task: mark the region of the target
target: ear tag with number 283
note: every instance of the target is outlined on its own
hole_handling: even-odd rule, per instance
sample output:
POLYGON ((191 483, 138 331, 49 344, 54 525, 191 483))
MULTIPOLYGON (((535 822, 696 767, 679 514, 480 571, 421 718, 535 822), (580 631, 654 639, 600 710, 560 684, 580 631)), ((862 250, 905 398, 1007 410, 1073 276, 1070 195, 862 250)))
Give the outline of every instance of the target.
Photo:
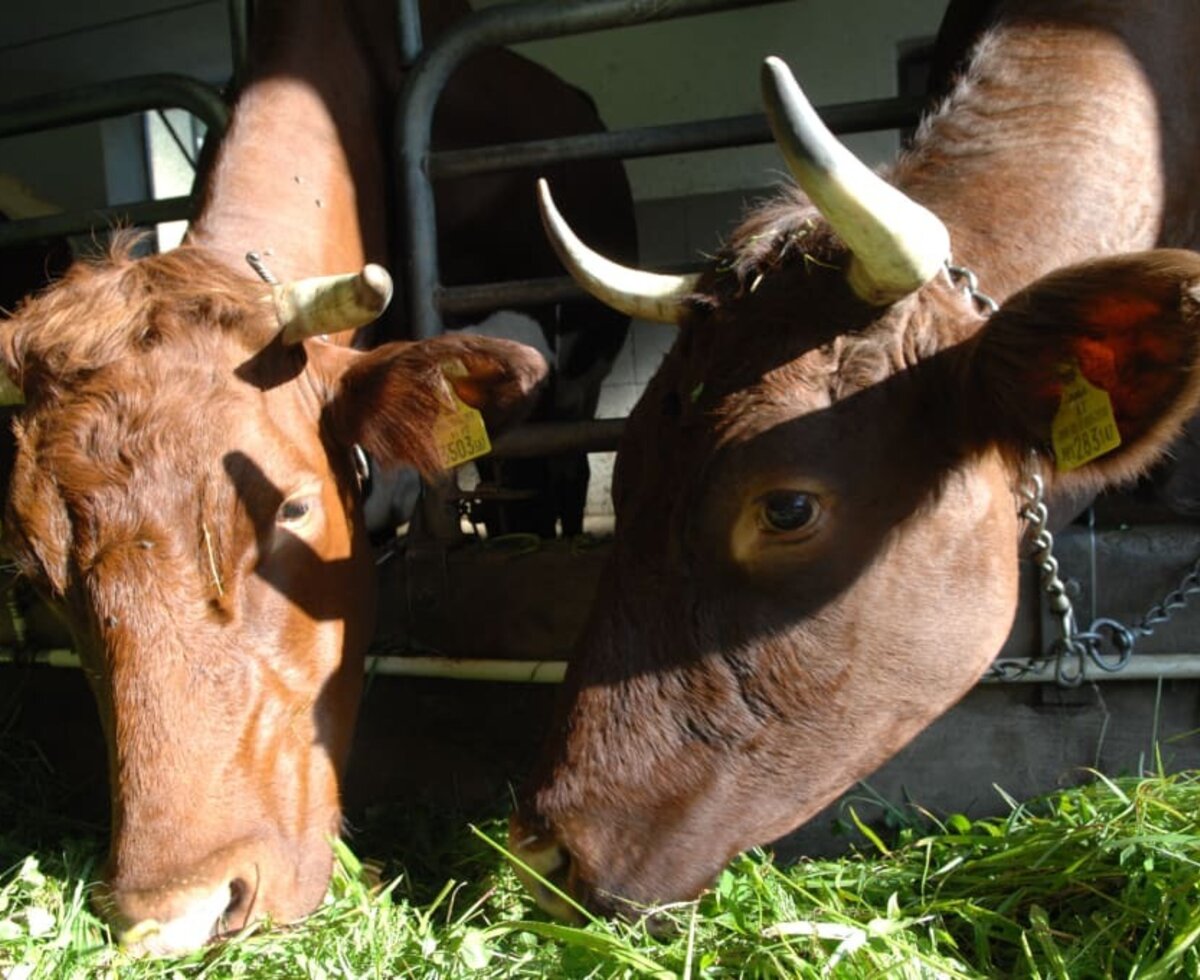
POLYGON ((1093 385, 1085 378, 1076 362, 1072 361, 1063 365, 1063 385, 1058 408, 1051 426, 1052 445, 1058 469, 1062 471, 1073 470, 1121 445, 1121 438, 1112 408, 1111 399, 1106 391, 1093 385))

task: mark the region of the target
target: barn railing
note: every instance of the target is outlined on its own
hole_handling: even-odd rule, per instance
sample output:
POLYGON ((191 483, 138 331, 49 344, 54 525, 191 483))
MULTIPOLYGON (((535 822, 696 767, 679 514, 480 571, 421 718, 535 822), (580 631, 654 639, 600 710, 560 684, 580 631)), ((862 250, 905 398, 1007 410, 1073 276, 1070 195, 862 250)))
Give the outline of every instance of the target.
MULTIPOLYGON (((782 0, 663 0, 649 5, 642 0, 541 0, 503 5, 474 13, 446 31, 434 44, 420 51, 419 0, 398 0, 399 43, 406 60, 415 58, 397 105, 394 135, 398 193, 406 208, 405 245, 408 318, 414 336, 427 337, 441 333, 443 315, 488 312, 500 308, 580 298, 582 291, 567 277, 447 287, 440 282, 433 184, 440 179, 501 172, 531 166, 602 159, 626 159, 768 143, 773 141, 765 115, 760 114, 436 152, 431 147, 433 115, 440 95, 455 71, 474 53, 485 48, 650 23, 777 2, 782 0)), ((587 420, 576 422, 534 423, 497 440, 492 453, 498 458, 616 450, 623 420, 587 420)), ((912 98, 892 98, 825 107, 820 110, 833 131, 843 134, 911 126, 918 120, 923 102, 912 98)), ((460 537, 455 509, 459 495, 449 481, 426 487, 419 536, 437 553, 438 541, 446 545, 460 537)))
MULTIPOLYGON (((202 121, 215 139, 221 137, 228 123, 229 110, 217 89, 190 77, 171 74, 158 74, 107 82, 29 98, 0 106, 0 138, 24 135, 131 114, 169 108, 183 109, 202 121)), ((9 221, 0 225, 0 247, 113 227, 119 224, 143 225, 191 217, 194 207, 194 197, 189 195, 9 221)))
MULTIPOLYGON (((420 55, 408 76, 397 107, 395 132, 399 190, 408 212, 406 276, 414 334, 425 338, 441 332, 441 312, 474 312, 493 309, 502 303, 529 303, 550 296, 579 296, 579 292, 557 280, 489 286, 443 287, 439 278, 433 184, 436 179, 500 172, 534 165, 613 158, 625 159, 767 143, 773 140, 763 114, 440 152, 431 151, 432 118, 438 98, 453 73, 467 58, 483 48, 578 34, 778 2, 783 0, 664 0, 650 5, 641 0, 534 0, 530 2, 498 6, 463 19, 420 55)), ((844 134, 913 125, 923 107, 920 99, 900 98, 876 100, 821 108, 822 116, 833 131, 844 134)), ((402 0, 410 16, 415 16, 416 2, 402 0)))
MULTIPOLYGON (((492 8, 463 21, 422 54, 415 0, 397 0, 402 55, 415 66, 398 111, 397 148, 402 164, 397 178, 414 220, 408 232, 410 264, 405 271, 414 322, 423 335, 439 332, 441 315, 577 297, 580 293, 568 277, 444 288, 439 282, 432 198, 432 181, 562 161, 641 157, 771 142, 764 116, 754 115, 435 153, 429 147, 432 114, 442 86, 462 61, 479 48, 754 5, 762 0, 596 0, 538 0, 492 8)), ((388 654, 375 669, 384 672, 552 681, 561 674, 565 643, 580 627, 602 557, 570 542, 544 542, 537 555, 517 556, 500 549, 485 555, 449 554, 435 537, 428 552, 413 548, 406 560, 382 568, 383 594, 406 597, 386 610, 376 653, 388 654), (490 600, 503 619, 543 624, 540 631, 505 634, 493 655, 478 648, 479 636, 455 634, 462 595, 470 595, 483 618, 490 600), (548 624, 545 608, 510 606, 510 595, 495 597, 495 583, 515 579, 513 561, 526 559, 519 575, 532 577, 524 595, 577 595, 556 609, 548 624), (418 649, 457 656, 411 656, 418 649)), ((224 131, 229 113, 216 90, 188 78, 159 74, 0 107, 0 138, 157 108, 178 107, 195 114, 217 135, 224 131)), ((1119 615, 1145 601, 1133 585, 1176 572, 1176 554, 1193 553, 1195 535, 1164 527, 1131 538, 1128 532, 1067 536, 1064 568, 1092 568, 1089 581, 1076 580, 1075 588, 1119 615), (1107 554, 1106 567, 1129 567, 1096 583, 1096 540, 1107 554)), ((189 216, 192 198, 185 197, 16 221, 0 228, 0 245, 110 226, 116 219, 142 224, 189 216)), ((612 450, 616 445, 624 420, 604 419, 523 427, 496 440, 495 455, 509 457, 612 450)), ((912 126, 921 111, 920 100, 899 98, 828 106, 819 110, 835 132, 845 134, 912 126)), ((1143 646, 1131 667, 1111 679, 1200 676, 1200 658, 1177 638, 1191 635, 1186 616, 1182 628, 1143 646)), ((1042 647, 1036 587, 1026 582, 1022 598, 1023 614, 1001 656, 1023 656, 1042 647)), ((38 650, 37 659, 62 664, 72 661, 39 622, 28 636, 0 636, 0 660, 12 659, 6 650, 38 650)), ((230 0, 235 74, 244 60, 245 0, 230 0)), ((1049 681, 1048 669, 1022 674, 1024 681, 1049 681)), ((12 614, 0 633, 22 620, 12 614)))

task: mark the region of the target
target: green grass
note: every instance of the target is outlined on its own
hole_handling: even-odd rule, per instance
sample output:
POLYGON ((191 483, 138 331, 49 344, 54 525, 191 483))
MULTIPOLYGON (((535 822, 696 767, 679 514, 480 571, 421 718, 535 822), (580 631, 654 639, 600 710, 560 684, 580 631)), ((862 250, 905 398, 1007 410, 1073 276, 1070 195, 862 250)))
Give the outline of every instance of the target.
MULTIPOLYGON (((119 951, 86 905, 103 843, 96 837, 65 837, 55 846, 40 843, 35 857, 23 835, 0 832, 0 977, 10 980, 81 978, 166 978, 615 977, 1032 977, 1051 978, 1200 976, 1200 773, 1133 779, 1105 779, 1022 805, 1012 801, 1006 818, 922 820, 886 842, 866 828, 857 855, 780 868, 761 852, 738 859, 699 901, 670 907, 658 917, 671 925, 665 938, 654 938, 643 926, 598 921, 576 928, 549 922, 532 908, 498 850, 504 827, 498 814, 477 829, 407 815, 396 820, 379 879, 342 846, 334 881, 323 906, 302 925, 284 929, 257 929, 181 961, 136 961, 119 951)), ((366 853, 381 853, 389 818, 383 813, 357 846, 366 853)))

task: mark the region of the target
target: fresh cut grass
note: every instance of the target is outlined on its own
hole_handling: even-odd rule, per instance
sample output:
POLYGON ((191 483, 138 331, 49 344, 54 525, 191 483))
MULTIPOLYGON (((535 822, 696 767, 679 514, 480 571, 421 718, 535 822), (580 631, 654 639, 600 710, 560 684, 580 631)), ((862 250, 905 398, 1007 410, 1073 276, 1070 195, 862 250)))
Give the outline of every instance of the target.
POLYGON ((370 838, 390 841, 379 872, 366 869, 348 846, 338 844, 335 877, 322 908, 298 927, 254 929, 182 960, 136 961, 119 949, 88 907, 88 890, 98 871, 103 841, 74 829, 52 845, 0 829, 0 976, 5 980, 88 978, 423 978, 624 977, 1051 978, 1200 976, 1200 773, 1119 779, 1096 776, 1089 784, 1034 801, 1007 801, 1007 816, 975 820, 956 815, 940 821, 923 814, 888 842, 863 825, 857 852, 841 860, 806 861, 782 868, 761 852, 738 858, 701 899, 656 911, 654 936, 642 925, 597 920, 571 927, 546 920, 524 896, 502 852, 504 821, 499 814, 474 827, 409 815, 371 829, 370 838))

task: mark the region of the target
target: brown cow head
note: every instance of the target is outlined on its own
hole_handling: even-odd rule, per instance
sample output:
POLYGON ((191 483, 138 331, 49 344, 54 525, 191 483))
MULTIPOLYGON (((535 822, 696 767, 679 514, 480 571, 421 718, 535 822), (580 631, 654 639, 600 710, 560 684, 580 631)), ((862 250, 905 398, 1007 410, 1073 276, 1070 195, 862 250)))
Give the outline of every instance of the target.
MULTIPOLYGON (((805 188, 752 218, 699 281, 668 280, 588 262, 575 276, 635 313, 679 312, 680 336, 628 421, 615 474, 616 542, 589 623, 572 659, 557 722, 512 823, 510 845, 523 861, 592 909, 628 911, 695 896, 735 852, 787 833, 889 757, 974 684, 998 651, 1014 616, 1021 530, 1015 491, 1033 454, 1050 475, 1055 416, 1076 388, 1064 380, 1075 370, 1107 394, 1121 446, 1054 479, 1060 490, 1124 479, 1144 468, 1196 405, 1200 391, 1200 256, 1175 250, 1128 255, 1062 270, 1028 286, 988 319, 939 270, 946 242, 934 227, 935 262, 904 242, 893 250, 881 211, 906 211, 890 187, 872 186, 852 201, 810 180, 812 169, 834 171, 833 182, 856 183, 835 148, 798 149, 786 134, 793 169, 805 188)), ((570 266, 581 258, 580 243, 554 232, 570 266)), ((535 883, 545 908, 569 916, 569 906, 535 883)), ((789 86, 774 67, 768 81, 771 103, 789 86)), ((789 105, 774 118, 805 116, 806 106, 789 105)))
MULTIPOLYGON (((514 415, 546 371, 539 355, 516 344, 470 336, 388 345, 364 355, 317 339, 288 343, 279 324, 266 287, 236 275, 199 248, 184 248, 165 255, 78 265, 0 329, 0 359, 26 400, 15 426, 17 452, 4 522, 7 551, 70 625, 98 703, 108 745, 112 802, 111 850, 99 907, 133 947, 155 953, 182 952, 264 916, 287 922, 309 913, 323 896, 331 870, 330 838, 340 833, 338 780, 350 741, 374 613, 374 563, 361 526, 352 445, 359 443, 386 463, 403 461, 429 472, 441 464, 430 430, 454 390, 494 424, 514 415)), ((341 317, 344 305, 336 298, 324 313, 341 317)))

